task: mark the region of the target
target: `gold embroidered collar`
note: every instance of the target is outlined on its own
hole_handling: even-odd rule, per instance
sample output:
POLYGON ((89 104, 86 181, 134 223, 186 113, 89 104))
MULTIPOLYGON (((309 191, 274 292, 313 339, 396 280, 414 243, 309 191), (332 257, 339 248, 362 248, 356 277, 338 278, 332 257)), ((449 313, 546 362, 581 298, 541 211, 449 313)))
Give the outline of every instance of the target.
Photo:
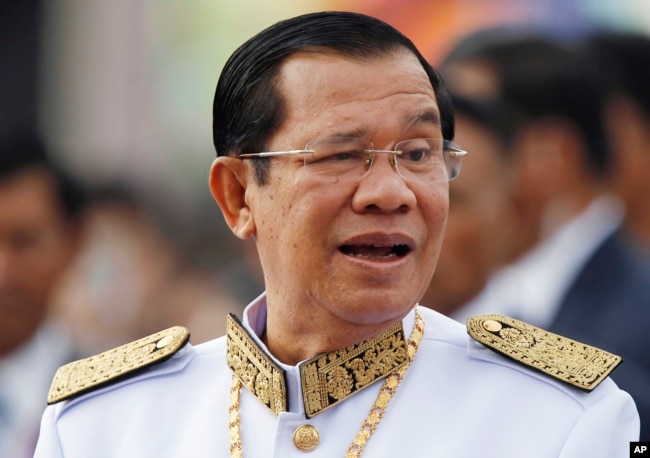
MULTIPOLYGON (((395 372, 408 362, 407 346, 401 321, 395 325, 372 339, 335 351, 319 355, 304 362, 299 365, 302 393, 306 417, 310 418, 348 398, 363 389, 395 372)), ((287 384, 285 371, 260 347, 234 314, 230 314, 227 319, 227 364, 245 387, 264 405, 276 415, 287 410, 287 384)))

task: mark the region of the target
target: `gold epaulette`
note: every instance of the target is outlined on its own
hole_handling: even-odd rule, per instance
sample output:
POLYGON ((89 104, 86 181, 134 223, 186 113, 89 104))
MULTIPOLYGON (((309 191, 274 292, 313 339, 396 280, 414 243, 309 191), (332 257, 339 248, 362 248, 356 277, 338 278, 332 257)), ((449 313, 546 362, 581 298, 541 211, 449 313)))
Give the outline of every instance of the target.
POLYGON ((586 391, 591 391, 607 377, 622 361, 621 357, 602 350, 544 330, 512 318, 500 315, 480 315, 471 317, 467 321, 467 331, 472 338, 504 356, 586 391))
POLYGON ((172 356, 189 341, 189 333, 187 329, 178 325, 138 340, 91 357, 69 363, 59 368, 54 377, 49 391, 47 403, 52 404, 71 398, 115 382, 137 371, 161 362, 172 356))

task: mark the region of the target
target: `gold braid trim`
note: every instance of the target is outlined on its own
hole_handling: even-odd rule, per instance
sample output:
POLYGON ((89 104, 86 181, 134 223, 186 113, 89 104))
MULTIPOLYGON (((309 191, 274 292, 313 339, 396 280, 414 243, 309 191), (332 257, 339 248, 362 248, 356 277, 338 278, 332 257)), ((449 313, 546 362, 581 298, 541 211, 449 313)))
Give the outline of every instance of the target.
POLYGON ((229 419, 230 443, 230 454, 232 458, 242 458, 242 447, 240 427, 239 404, 240 392, 242 384, 238 378, 233 373, 230 394, 229 419))
POLYGON ((479 342, 504 356, 585 391, 591 391, 607 377, 622 361, 621 357, 602 350, 541 329, 521 321, 501 315, 492 314, 472 316, 467 321, 467 330, 470 336, 479 342))
POLYGON ((305 411, 307 418, 311 418, 321 412, 343 401, 357 392, 390 375, 407 363, 407 355, 406 344, 401 321, 397 324, 370 340, 340 350, 318 356, 300 364, 301 381, 305 411))
POLYGON ((258 400, 276 415, 286 410, 287 398, 286 378, 285 371, 270 358, 255 342, 233 313, 227 317, 227 364, 243 385, 256 396, 258 400))
MULTIPOLYGON (((346 454, 346 458, 353 458, 360 457, 367 442, 373 434, 382 418, 387 407, 415 356, 424 333, 424 322, 416 307, 415 316, 415 326, 410 338, 406 345, 406 357, 404 363, 398 363, 395 367, 392 363, 388 365, 392 368, 380 390, 379 395, 346 454)), ((229 418, 230 444, 230 453, 232 458, 242 458, 241 428, 239 411, 240 407, 240 391, 243 383, 236 373, 233 373, 230 395, 229 418)), ((389 338, 398 334, 403 335, 401 322, 378 337, 357 346, 350 347, 342 352, 362 346, 363 351, 353 351, 354 357, 345 359, 349 362, 372 348, 373 360, 383 359, 377 356, 381 351, 391 347, 388 343, 381 344, 386 340, 393 340, 389 338)), ((364 385, 354 391, 355 393, 368 385, 364 385)), ((328 355, 340 355, 340 352, 333 352, 328 355)), ((367 382, 368 378, 359 377, 359 379, 367 382)), ((239 322, 233 320, 233 324, 240 326, 239 322)), ((391 362, 397 358, 387 357, 391 362)), ((404 349, 401 344, 396 347, 404 349)), ((328 407, 340 402, 339 400, 328 407)), ((380 365, 376 367, 385 367, 385 365, 380 365)), ((375 375, 370 376, 376 380, 375 375)), ((228 334, 230 339, 230 328, 228 334)), ((374 367, 371 365, 363 367, 374 367)), ((311 360, 306 363, 311 364, 311 360)), ((335 357, 332 361, 336 361, 335 357)), ((332 367, 340 367, 336 365, 332 367)))
POLYGON ((47 403, 52 404, 81 395, 114 383, 131 376, 146 368, 162 362, 170 358, 189 342, 189 332, 185 327, 175 326, 91 357, 86 358, 66 364, 58 369, 52 382, 48 396, 47 403))
POLYGON ((420 343, 424 333, 424 322, 420 314, 416 308, 416 320, 414 329, 408 342, 408 361, 395 372, 386 379, 374 404, 346 454, 346 458, 356 458, 361 456, 367 442, 372 436, 384 415, 386 409, 414 358, 419 348, 420 343))
MULTIPOLYGON (((349 347, 317 356, 300 364, 301 385, 306 416, 311 418, 353 395, 357 392, 390 375, 407 363, 407 346, 401 322, 399 322, 376 337, 349 347)), ((227 322, 227 363, 242 384, 264 405, 276 415, 287 409, 286 372, 261 349, 235 316, 231 314, 227 322)))

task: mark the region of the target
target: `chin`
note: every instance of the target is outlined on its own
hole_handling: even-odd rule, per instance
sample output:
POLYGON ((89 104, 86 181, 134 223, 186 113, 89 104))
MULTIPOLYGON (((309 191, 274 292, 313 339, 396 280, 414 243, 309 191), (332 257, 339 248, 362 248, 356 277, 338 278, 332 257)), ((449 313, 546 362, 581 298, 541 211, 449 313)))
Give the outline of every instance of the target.
POLYGON ((350 297, 345 300, 339 305, 345 304, 344 308, 340 309, 338 315, 346 321, 356 323, 362 325, 374 325, 388 322, 393 323, 402 319, 412 308, 416 302, 415 298, 399 297, 391 297, 384 292, 377 294, 361 295, 358 300, 350 300, 350 297))

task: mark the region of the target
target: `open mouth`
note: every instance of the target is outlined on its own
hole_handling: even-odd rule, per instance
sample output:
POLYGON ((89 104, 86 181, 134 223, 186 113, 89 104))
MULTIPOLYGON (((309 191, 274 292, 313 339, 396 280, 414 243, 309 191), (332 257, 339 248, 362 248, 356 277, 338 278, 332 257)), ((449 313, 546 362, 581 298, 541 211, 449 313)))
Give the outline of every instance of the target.
POLYGON ((412 250, 409 246, 404 244, 386 245, 362 244, 350 244, 348 245, 343 245, 338 249, 345 255, 363 259, 372 259, 383 260, 393 258, 400 258, 405 256, 412 250))

